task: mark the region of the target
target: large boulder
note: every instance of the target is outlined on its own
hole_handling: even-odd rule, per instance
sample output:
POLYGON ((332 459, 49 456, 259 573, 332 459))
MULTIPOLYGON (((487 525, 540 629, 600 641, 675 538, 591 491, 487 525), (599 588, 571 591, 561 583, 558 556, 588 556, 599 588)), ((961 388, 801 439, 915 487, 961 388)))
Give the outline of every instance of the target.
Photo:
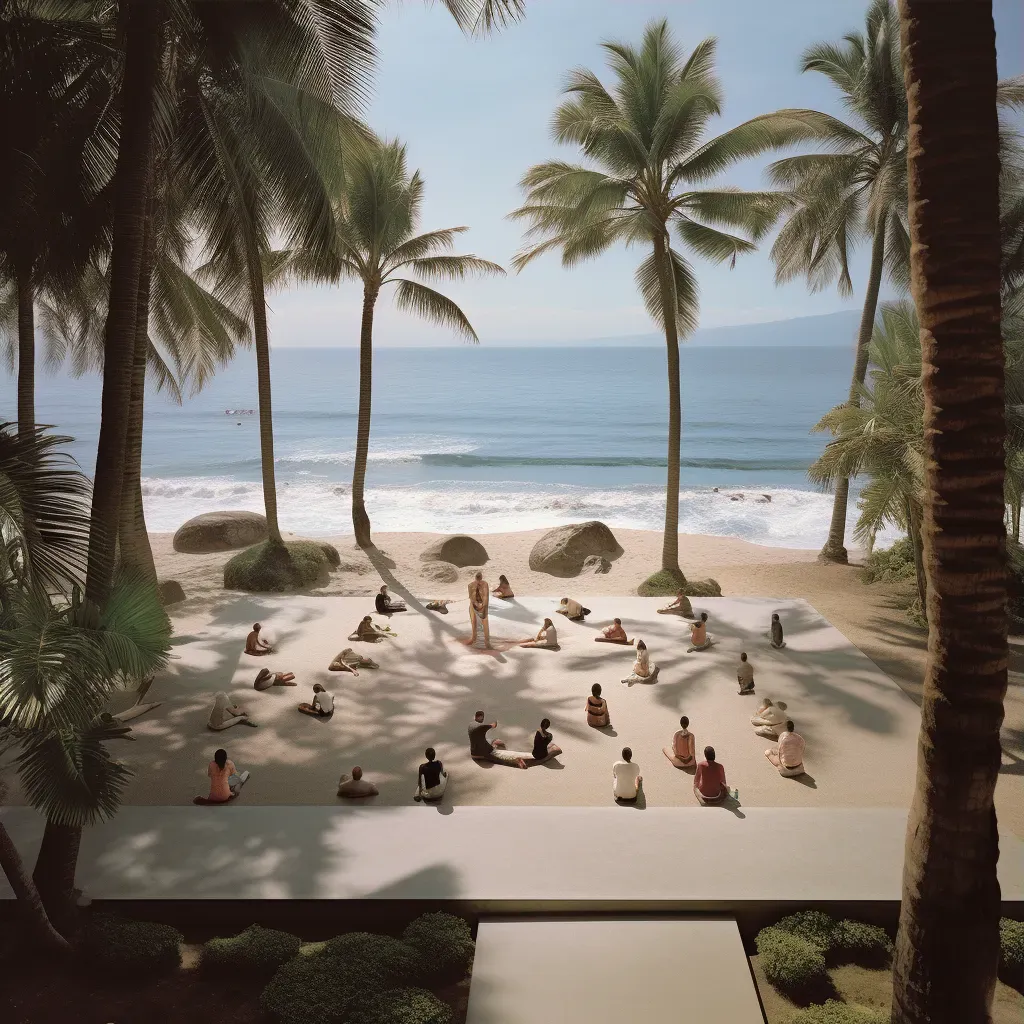
POLYGON ((173 538, 174 551, 185 553, 209 553, 249 547, 268 539, 268 528, 264 515, 248 511, 223 511, 202 514, 190 519, 179 528, 173 538))
POLYGON ((571 577, 580 574, 589 556, 598 556, 611 561, 621 556, 623 550, 608 527, 599 521, 590 521, 582 523, 568 525, 551 530, 537 541, 530 553, 529 566, 532 571, 542 572, 559 577, 571 577))
POLYGON ((459 567, 484 565, 488 560, 487 551, 479 541, 467 535, 454 535, 439 540, 428 546, 419 556, 422 561, 434 562, 438 561, 447 562, 459 567))
POLYGON ((458 581, 459 575, 457 568, 449 562, 434 562, 424 567, 422 574, 425 578, 437 583, 446 584, 451 584, 458 581))

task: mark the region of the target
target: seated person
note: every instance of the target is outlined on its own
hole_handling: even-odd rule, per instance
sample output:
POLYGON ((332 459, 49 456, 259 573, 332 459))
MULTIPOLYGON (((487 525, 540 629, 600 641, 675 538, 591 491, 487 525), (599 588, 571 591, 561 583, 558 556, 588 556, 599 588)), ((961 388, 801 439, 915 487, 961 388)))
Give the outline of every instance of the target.
POLYGON ((298 710, 303 713, 319 717, 328 717, 334 713, 334 698, 321 683, 315 683, 313 689, 313 698, 311 703, 302 702, 298 706, 298 710))
POLYGON ((747 654, 745 652, 740 654, 740 662, 737 668, 737 679, 739 686, 739 694, 744 695, 754 693, 754 674, 752 665, 749 663, 747 654))
POLYGON ((675 599, 666 607, 657 609, 658 613, 663 614, 675 614, 687 617, 692 616, 692 608, 689 600, 682 589, 679 589, 675 599))
POLYGON ((444 768, 442 762, 436 759, 436 753, 434 748, 428 747, 425 751, 426 762, 419 766, 417 776, 417 788, 413 799, 418 802, 424 800, 430 801, 439 800, 443 797, 448 779, 448 773, 444 768))
POLYGON ((783 776, 794 776, 804 773, 803 762, 805 746, 805 739, 794 731, 794 724, 792 720, 787 720, 785 724, 785 730, 780 733, 778 745, 765 751, 765 755, 768 759, 779 771, 783 776))
POLYGON ((375 608, 378 614, 389 615, 398 612, 403 612, 407 610, 405 603, 399 599, 392 598, 388 591, 387 585, 383 585, 375 599, 375 608))
POLYGON ((674 766, 681 769, 691 767, 696 764, 695 755, 695 740, 693 734, 688 730, 689 720, 687 716, 682 716, 680 720, 680 729, 674 734, 672 746, 663 748, 663 753, 674 766))
POLYGON ((602 635, 594 638, 595 642, 602 642, 629 645, 631 642, 628 638, 619 618, 615 618, 610 626, 603 628, 602 635))
POLYGON ((785 647, 784 634, 779 615, 778 613, 773 613, 771 623, 770 631, 768 635, 770 640, 771 646, 776 649, 781 649, 785 647))
POLYGON ((256 677, 253 685, 256 690, 261 691, 268 689, 273 686, 293 686, 297 685, 294 673, 287 673, 273 672, 266 668, 262 668, 256 677))
POLYGON ((215 696, 215 703, 207 723, 209 729, 219 731, 226 729, 238 724, 256 725, 250 721, 246 712, 238 706, 230 702, 226 693, 218 692, 215 696))
POLYGON ((492 594, 497 597, 504 599, 512 599, 514 595, 506 575, 499 575, 498 585, 492 590, 492 594))
POLYGON ((636 640, 636 657, 631 675, 620 681, 631 686, 636 683, 650 683, 655 681, 658 673, 658 666, 650 662, 648 649, 646 643, 641 639, 636 640))
POLYGON ((563 752, 558 745, 551 745, 552 735, 549 730, 550 726, 550 720, 546 718, 541 721, 540 726, 535 734, 532 755, 533 759, 538 763, 559 755, 563 752))
POLYGON ((355 766, 352 770, 351 776, 343 773, 340 777, 337 793, 338 797, 357 798, 375 796, 379 794, 377 787, 372 783, 362 778, 363 772, 361 767, 355 766))
POLYGON ((567 597, 563 597, 556 612, 567 616, 572 621, 582 621, 586 615, 590 614, 590 609, 583 606, 577 601, 567 597))
POLYGON ((774 739, 778 738, 787 719, 786 713, 787 707, 785 702, 774 703, 766 697, 764 704, 757 715, 751 717, 751 723, 755 728, 756 735, 774 739))
POLYGON ((378 669, 379 665, 374 661, 357 653, 351 648, 345 648, 334 658, 328 668, 329 671, 342 672, 348 672, 354 675, 358 676, 360 668, 378 669))
POLYGON ((704 760, 697 765, 693 790, 699 802, 703 805, 721 802, 728 794, 725 770, 722 764, 717 762, 714 748, 708 745, 704 750, 704 760))
POLYGON ((365 615, 354 632, 347 638, 352 641, 380 642, 387 637, 394 637, 398 635, 387 626, 380 627, 374 624, 370 615, 365 615))
POLYGON ((453 603, 453 599, 434 599, 427 602, 425 606, 427 610, 433 610, 444 614, 448 614, 447 605, 453 603))
POLYGON ((548 648, 552 649, 558 647, 557 631, 551 619, 545 618, 543 625, 534 638, 522 642, 518 645, 523 648, 548 648))
POLYGON ((706 612, 701 612, 700 617, 691 627, 691 645, 688 649, 688 652, 705 650, 711 646, 711 639, 707 632, 707 624, 708 616, 706 612))
POLYGON ((515 764, 518 768, 527 769, 526 761, 532 754, 505 750, 505 743, 500 740, 489 740, 486 734, 489 730, 497 727, 497 722, 485 723, 485 713, 481 710, 475 713, 474 720, 468 727, 471 757, 478 760, 485 760, 508 764, 515 764))
POLYGON ((196 797, 195 803, 225 803, 239 795, 241 787, 249 779, 249 771, 244 771, 238 775, 234 763, 228 759, 226 750, 218 749, 208 767, 208 775, 210 779, 210 792, 207 798, 196 797))
POLYGON ((613 796, 617 801, 632 802, 637 799, 642 781, 639 766, 631 760, 633 751, 628 747, 624 747, 621 752, 621 760, 613 763, 613 796))
POLYGON ((266 641, 260 638, 261 624, 256 622, 246 639, 244 653, 253 656, 260 656, 272 653, 273 647, 266 641))
POLYGON ((586 703, 587 724, 592 727, 601 728, 610 726, 610 715, 607 701, 601 696, 602 688, 598 682, 592 685, 592 692, 586 703))

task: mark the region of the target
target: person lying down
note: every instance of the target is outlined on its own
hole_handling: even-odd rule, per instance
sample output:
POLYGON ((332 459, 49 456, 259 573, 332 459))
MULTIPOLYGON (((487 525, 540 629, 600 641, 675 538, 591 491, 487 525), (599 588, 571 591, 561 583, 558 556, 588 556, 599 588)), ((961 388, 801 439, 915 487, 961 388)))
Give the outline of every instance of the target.
POLYGON ((378 669, 379 665, 375 661, 356 652, 351 648, 345 648, 333 659, 329 666, 329 671, 340 672, 348 672, 358 677, 359 669, 378 669))

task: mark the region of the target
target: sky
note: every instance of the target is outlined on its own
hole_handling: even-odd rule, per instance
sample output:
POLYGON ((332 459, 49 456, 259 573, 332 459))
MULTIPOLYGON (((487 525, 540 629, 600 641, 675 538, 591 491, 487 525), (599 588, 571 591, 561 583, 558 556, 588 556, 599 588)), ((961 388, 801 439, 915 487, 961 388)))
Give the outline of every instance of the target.
MULTIPOLYGON (((378 134, 407 143, 409 167, 419 169, 426 183, 420 230, 467 225, 458 249, 506 265, 521 245, 521 226, 506 217, 523 199, 517 182, 530 165, 552 159, 577 160, 577 153, 552 141, 550 127, 567 71, 582 64, 609 80, 599 43, 609 39, 639 43, 647 22, 666 17, 678 41, 687 51, 706 36, 716 36, 724 106, 710 130, 717 134, 756 115, 785 107, 808 107, 843 115, 835 92, 822 75, 799 73, 798 61, 803 48, 862 28, 867 0, 581 0, 527 0, 526 19, 487 39, 465 39, 441 3, 390 0, 379 19, 377 74, 365 119, 378 134)), ((566 271, 554 253, 505 278, 447 283, 440 288, 462 306, 484 344, 569 340, 648 333, 653 329, 632 281, 641 251, 620 248, 566 271)), ((692 257, 701 290, 701 327, 764 322, 858 307, 866 273, 867 253, 862 246, 853 265, 855 297, 844 300, 833 290, 811 295, 800 280, 776 287, 769 253, 771 237, 755 253, 742 257, 733 270, 692 257)), ((325 288, 299 287, 271 296, 274 347, 346 346, 357 345, 362 293, 356 284, 325 288)), ((375 319, 375 346, 463 344, 449 333, 395 310, 385 289, 375 319)), ((1024 4, 1017 0, 994 0, 1000 78, 1024 73, 1024 4)), ((720 180, 744 188, 762 188, 767 157, 736 165, 720 180)))

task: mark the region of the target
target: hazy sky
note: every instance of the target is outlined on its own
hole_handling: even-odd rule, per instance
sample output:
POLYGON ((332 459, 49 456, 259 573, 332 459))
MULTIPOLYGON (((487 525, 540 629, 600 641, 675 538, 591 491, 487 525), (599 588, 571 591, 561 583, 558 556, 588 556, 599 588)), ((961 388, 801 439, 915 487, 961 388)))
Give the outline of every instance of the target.
MULTIPOLYGON (((527 0, 527 19, 486 40, 465 39, 441 4, 393 0, 381 15, 375 95, 365 116, 377 133, 406 141, 411 167, 420 169, 426 183, 422 230, 468 224, 461 249, 506 265, 521 243, 521 226, 505 218, 522 200, 517 181, 530 165, 551 158, 576 160, 575 151, 552 142, 549 128, 567 70, 584 64, 608 80, 599 43, 607 38, 639 43, 646 22, 664 16, 687 51, 709 34, 718 38, 718 69, 724 92, 723 116, 711 124, 716 134, 755 115, 784 107, 809 107, 842 115, 833 90, 821 75, 798 73, 799 54, 807 45, 862 28, 866 0, 555 0, 527 0)), ((533 338, 551 340, 646 333, 653 329, 634 288, 633 271, 642 254, 619 248, 571 270, 563 270, 556 254, 541 259, 522 273, 502 279, 445 284, 442 289, 462 305, 484 344, 533 338)), ((708 327, 824 313, 858 305, 867 261, 863 251, 854 267, 855 299, 843 301, 834 290, 811 296, 800 281, 776 288, 769 256, 770 238, 760 252, 741 258, 733 271, 692 258, 701 287, 701 325, 708 327)), ((357 345, 361 294, 354 284, 339 288, 291 290, 271 297, 274 346, 357 345)), ((377 309, 375 343, 384 345, 459 344, 450 334, 395 311, 385 289, 377 309)), ((1018 0, 994 0, 1001 77, 1024 73, 1024 5, 1018 0)), ((742 187, 762 187, 765 159, 737 165, 721 181, 742 187)))

